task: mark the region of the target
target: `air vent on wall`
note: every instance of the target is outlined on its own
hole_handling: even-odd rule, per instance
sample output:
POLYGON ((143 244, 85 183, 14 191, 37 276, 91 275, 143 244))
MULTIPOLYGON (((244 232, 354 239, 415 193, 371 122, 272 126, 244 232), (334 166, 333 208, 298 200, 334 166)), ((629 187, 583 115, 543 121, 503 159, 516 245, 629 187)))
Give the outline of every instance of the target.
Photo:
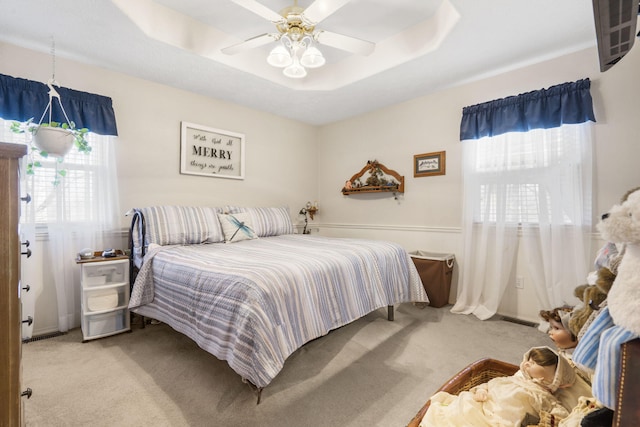
POLYGON ((593 5, 598 49, 600 64, 600 69, 603 73, 621 60, 626 53, 632 48, 635 38, 638 15, 640 11, 638 0, 593 0, 593 5))

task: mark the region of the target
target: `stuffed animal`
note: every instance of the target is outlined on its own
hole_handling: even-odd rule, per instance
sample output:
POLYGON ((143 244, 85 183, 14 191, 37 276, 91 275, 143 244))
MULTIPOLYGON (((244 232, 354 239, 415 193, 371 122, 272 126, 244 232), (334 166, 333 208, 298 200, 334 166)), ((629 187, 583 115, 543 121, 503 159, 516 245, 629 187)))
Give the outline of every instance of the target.
POLYGON ((624 251, 617 268, 617 273, 607 297, 606 306, 589 326, 572 355, 575 363, 594 372, 592 384, 594 396, 610 410, 615 410, 621 359, 621 344, 640 336, 640 271, 640 188, 625 194, 623 203, 613 206, 608 213, 603 214, 597 227, 603 238, 609 242, 625 245, 624 251))
POLYGON ((640 305, 640 189, 628 195, 625 202, 612 208, 608 213, 604 214, 597 227, 604 239, 612 242, 625 244, 625 253, 620 262, 615 280, 608 294, 608 305, 611 316, 615 324, 640 335, 640 314, 637 309, 640 305))
MULTIPOLYGON (((616 275, 611 269, 606 267, 603 267, 598 270, 595 285, 602 294, 607 295, 611 288, 616 277, 616 275)), ((616 270, 617 272, 617 264, 616 266, 616 270)))
POLYGON ((569 321, 569 329, 579 340, 583 328, 595 312, 599 312, 603 302, 606 300, 608 292, 616 276, 606 267, 602 267, 597 272, 596 283, 592 285, 586 284, 576 287, 573 294, 581 301, 580 305, 575 307, 569 321))
MULTIPOLYGON (((569 325, 571 332, 580 340, 589 326, 606 305, 606 298, 608 293, 611 288, 616 277, 618 267, 625 251, 625 247, 624 243, 616 244, 612 242, 607 242, 598 252, 595 261, 596 271, 591 272, 588 276, 587 284, 578 286, 574 291, 574 295, 581 300, 580 305, 576 306, 570 320, 569 325)), ((620 203, 624 203, 631 194, 640 189, 639 187, 626 192, 622 197, 620 203)))

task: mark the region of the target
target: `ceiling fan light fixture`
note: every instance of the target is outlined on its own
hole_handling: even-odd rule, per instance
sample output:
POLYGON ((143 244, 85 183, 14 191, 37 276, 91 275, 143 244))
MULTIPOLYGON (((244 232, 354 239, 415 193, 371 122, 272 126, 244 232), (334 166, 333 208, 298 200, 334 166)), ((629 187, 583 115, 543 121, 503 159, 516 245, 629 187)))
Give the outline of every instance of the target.
POLYGON ((269 65, 280 68, 283 68, 291 65, 293 61, 290 52, 282 44, 278 44, 274 49, 273 48, 267 58, 267 61, 269 65))
MULTIPOLYGON (((292 78, 302 78, 306 76, 308 69, 318 68, 326 64, 326 60, 318 46, 328 46, 352 53, 368 55, 374 51, 375 43, 329 31, 318 29, 318 24, 352 0, 308 0, 311 4, 307 7, 300 7, 297 0, 293 0, 293 5, 283 9, 278 13, 263 5, 260 0, 230 0, 234 3, 266 19, 276 26, 277 33, 267 33, 247 39, 243 42, 222 49, 223 53, 231 55, 250 49, 263 46, 273 41, 279 42, 277 46, 271 50, 266 59, 271 66, 284 69, 285 76, 292 78)), ((622 1, 640 1, 640 0, 618 0, 622 1)))
POLYGON ((316 68, 320 67, 324 65, 326 61, 320 50, 313 46, 309 46, 304 52, 300 60, 301 65, 307 68, 316 68))
POLYGON ((304 78, 307 74, 305 69, 300 63, 297 57, 294 55, 292 64, 286 67, 283 71, 284 75, 290 78, 304 78))

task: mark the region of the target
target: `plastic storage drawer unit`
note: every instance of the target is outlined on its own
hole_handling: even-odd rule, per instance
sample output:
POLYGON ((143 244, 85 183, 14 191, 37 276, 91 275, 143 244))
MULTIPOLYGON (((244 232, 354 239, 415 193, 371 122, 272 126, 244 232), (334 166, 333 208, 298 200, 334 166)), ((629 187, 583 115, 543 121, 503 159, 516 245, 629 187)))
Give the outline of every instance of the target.
POLYGON ((77 259, 77 263, 81 265, 81 297, 83 342, 119 333, 130 330, 130 318, 128 308, 130 294, 129 275, 129 258, 121 253, 113 257, 102 257, 100 252, 95 252, 93 258, 87 259, 77 259))
POLYGON ((416 267, 430 302, 430 306, 438 308, 448 304, 455 258, 453 254, 438 253, 419 250, 409 253, 416 267))

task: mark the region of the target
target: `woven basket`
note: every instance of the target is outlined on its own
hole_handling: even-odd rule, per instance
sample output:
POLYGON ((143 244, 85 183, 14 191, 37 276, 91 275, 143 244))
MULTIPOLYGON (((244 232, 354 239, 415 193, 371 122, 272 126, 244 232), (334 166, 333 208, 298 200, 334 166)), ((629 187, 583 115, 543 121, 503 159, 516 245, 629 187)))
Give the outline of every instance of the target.
MULTIPOLYGON (((473 387, 486 382, 493 378, 513 375, 519 368, 513 364, 488 358, 485 358, 472 363, 455 375, 441 387, 436 391, 444 391, 456 395, 463 391, 467 391, 473 387)), ((429 400, 425 404, 409 423, 407 427, 418 427, 430 404, 429 400)))

